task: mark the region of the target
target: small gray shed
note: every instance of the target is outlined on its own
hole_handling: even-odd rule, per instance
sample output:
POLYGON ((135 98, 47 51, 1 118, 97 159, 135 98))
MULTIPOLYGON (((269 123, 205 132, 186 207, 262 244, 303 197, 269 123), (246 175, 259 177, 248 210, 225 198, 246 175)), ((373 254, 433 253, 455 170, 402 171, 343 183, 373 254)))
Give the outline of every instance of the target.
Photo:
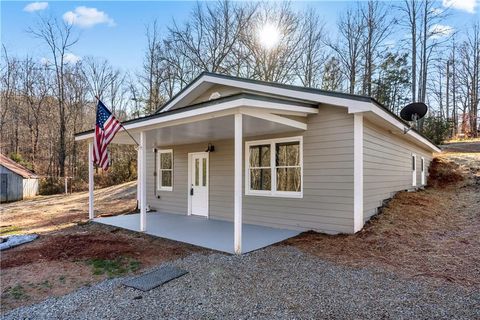
POLYGON ((39 185, 39 180, 37 175, 31 171, 7 157, 1 154, 0 155, 0 202, 2 203, 20 200, 38 195, 39 185))

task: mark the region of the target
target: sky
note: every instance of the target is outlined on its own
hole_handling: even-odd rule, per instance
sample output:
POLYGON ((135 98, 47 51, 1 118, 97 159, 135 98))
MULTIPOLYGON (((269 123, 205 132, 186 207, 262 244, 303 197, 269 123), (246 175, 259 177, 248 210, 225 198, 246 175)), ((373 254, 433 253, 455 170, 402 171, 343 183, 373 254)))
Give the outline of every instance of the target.
MULTIPOLYGON (((135 72, 141 69, 146 44, 145 27, 156 18, 163 30, 175 20, 179 22, 186 21, 195 3, 194 1, 44 1, 36 2, 20 1, 6 1, 0 0, 1 18, 1 39, 9 54, 23 57, 27 55, 42 60, 49 55, 47 48, 40 40, 34 38, 27 32, 27 28, 34 28, 40 16, 51 16, 73 23, 75 33, 79 34, 79 41, 69 53, 68 58, 74 61, 86 56, 103 57, 110 61, 112 65, 125 71, 135 72)), ((438 0, 438 7, 451 6, 451 14, 439 27, 454 30, 462 30, 475 21, 480 21, 480 0, 438 0)), ((352 1, 292 1, 293 9, 301 10, 308 7, 314 8, 326 23, 326 27, 331 30, 330 35, 336 30, 334 26, 339 15, 352 5, 352 1)), ((394 33, 391 40, 392 46, 398 41, 399 33, 394 33)))

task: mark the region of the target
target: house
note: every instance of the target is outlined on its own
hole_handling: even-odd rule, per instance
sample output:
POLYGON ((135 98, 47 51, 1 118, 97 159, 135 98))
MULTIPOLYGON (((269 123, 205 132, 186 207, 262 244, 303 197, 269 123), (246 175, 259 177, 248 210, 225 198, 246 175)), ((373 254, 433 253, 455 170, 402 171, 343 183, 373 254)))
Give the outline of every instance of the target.
POLYGON ((8 202, 20 200, 38 195, 39 185, 38 176, 26 168, 0 153, 0 203, 8 202))
MULTIPOLYGON (((287 232, 277 237, 272 230, 302 231, 311 230, 332 234, 357 232, 377 211, 383 201, 399 191, 420 188, 427 183, 429 166, 433 152, 440 152, 439 148, 415 130, 404 131, 407 125, 372 98, 209 73, 203 73, 152 115, 127 121, 122 124, 139 141, 138 156, 139 162, 138 189, 140 208, 140 216, 102 222, 201 245, 201 237, 212 237, 203 245, 215 248, 221 243, 237 254, 257 248, 255 244, 245 244, 258 238, 260 243, 272 234, 273 241, 292 234, 287 232), (224 222, 226 227, 209 229, 212 224, 224 222), (203 216, 197 227, 189 225, 203 216), (147 206, 157 212, 147 214, 147 206), (177 235, 185 229, 183 238, 177 235)), ((90 218, 94 219, 93 202, 93 165, 90 160, 90 218)), ((135 143, 122 129, 114 139, 115 143, 131 144, 135 143)), ((91 157, 93 130, 76 134, 76 140, 88 140, 91 157)))

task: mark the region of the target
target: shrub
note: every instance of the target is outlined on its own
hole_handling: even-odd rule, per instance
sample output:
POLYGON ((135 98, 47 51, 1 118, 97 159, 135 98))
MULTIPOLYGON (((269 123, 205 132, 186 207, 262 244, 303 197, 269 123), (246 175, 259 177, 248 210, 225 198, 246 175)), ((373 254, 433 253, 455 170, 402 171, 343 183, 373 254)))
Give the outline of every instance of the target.
POLYGON ((39 194, 42 195, 51 195, 56 194, 63 193, 65 189, 64 180, 65 179, 61 178, 48 177, 46 178, 41 178, 39 182, 39 194))
POLYGON ((450 122, 445 119, 441 117, 435 116, 431 116, 426 118, 425 117, 422 127, 422 133, 426 136, 436 144, 438 145, 443 143, 447 138, 449 138, 452 126, 450 122))

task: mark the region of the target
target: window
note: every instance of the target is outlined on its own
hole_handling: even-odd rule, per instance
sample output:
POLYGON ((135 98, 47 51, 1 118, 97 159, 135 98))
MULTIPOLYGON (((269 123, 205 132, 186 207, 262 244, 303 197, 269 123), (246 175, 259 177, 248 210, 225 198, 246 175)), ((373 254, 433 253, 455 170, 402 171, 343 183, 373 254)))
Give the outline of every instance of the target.
POLYGON ((425 161, 424 157, 421 157, 421 184, 424 185, 426 184, 425 177, 426 179, 425 172, 425 161))
POLYGON ((416 186, 417 184, 417 175, 416 164, 416 160, 417 158, 415 154, 412 154, 412 186, 416 186))
POLYGON ((303 181, 302 137, 293 137, 291 138, 286 138, 258 141, 251 141, 246 143, 246 182, 245 186, 247 195, 257 195, 287 197, 303 197, 302 185, 303 181))
POLYGON ((157 150, 158 155, 157 186, 158 190, 167 191, 173 191, 173 150, 157 150))

